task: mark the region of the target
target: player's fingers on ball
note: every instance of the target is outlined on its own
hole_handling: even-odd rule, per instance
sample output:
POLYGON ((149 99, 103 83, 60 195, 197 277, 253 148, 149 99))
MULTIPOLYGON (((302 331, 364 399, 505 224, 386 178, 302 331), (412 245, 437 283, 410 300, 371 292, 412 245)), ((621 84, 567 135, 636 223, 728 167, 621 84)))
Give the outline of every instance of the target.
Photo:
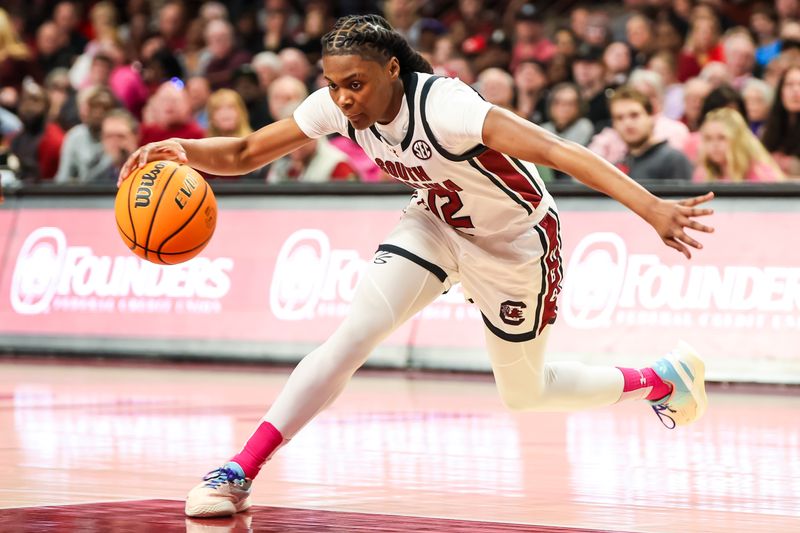
POLYGON ((147 163, 150 149, 149 146, 147 146, 140 149, 138 160, 138 166, 141 167, 145 165, 147 163))

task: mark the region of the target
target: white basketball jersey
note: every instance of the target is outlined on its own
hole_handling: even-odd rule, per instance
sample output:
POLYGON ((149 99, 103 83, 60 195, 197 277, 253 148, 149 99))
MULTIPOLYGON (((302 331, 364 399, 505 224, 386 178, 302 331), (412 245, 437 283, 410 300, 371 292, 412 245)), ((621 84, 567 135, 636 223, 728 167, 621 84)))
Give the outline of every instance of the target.
POLYGON ((463 154, 452 154, 444 149, 431 130, 428 119, 431 114, 452 114, 464 111, 459 109, 432 109, 426 105, 428 95, 435 84, 443 82, 444 78, 422 73, 413 73, 404 78, 405 96, 409 112, 409 121, 406 135, 399 144, 393 145, 383 138, 374 125, 364 130, 355 130, 348 121, 348 135, 364 149, 380 168, 398 180, 417 189, 411 203, 422 203, 439 219, 466 234, 480 236, 494 235, 501 233, 519 234, 539 222, 550 208, 555 208, 553 199, 547 191, 534 164, 516 159, 478 144, 463 154))

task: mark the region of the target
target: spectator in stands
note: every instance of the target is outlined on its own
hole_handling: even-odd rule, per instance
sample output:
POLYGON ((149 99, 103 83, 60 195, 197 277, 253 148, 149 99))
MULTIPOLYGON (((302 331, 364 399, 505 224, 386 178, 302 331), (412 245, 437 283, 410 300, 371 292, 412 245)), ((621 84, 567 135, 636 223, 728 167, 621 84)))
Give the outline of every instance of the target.
POLYGON ((548 115, 550 120, 542 125, 543 128, 565 139, 587 146, 594 133, 593 125, 584 115, 585 104, 581 98, 579 88, 571 83, 562 83, 554 86, 547 100, 548 115))
POLYGON ((244 64, 237 69, 232 80, 233 89, 240 95, 245 104, 251 129, 256 130, 272 122, 268 109, 266 96, 266 92, 260 88, 258 76, 253 68, 248 64, 244 64))
POLYGON ((664 86, 663 108, 662 113, 667 117, 674 120, 680 120, 684 115, 684 85, 678 82, 677 75, 675 56, 669 52, 658 52, 651 57, 647 64, 647 69, 656 72, 661 76, 664 86))
POLYGON ((31 51, 17 33, 10 18, 5 10, 0 7, 0 88, 6 89, 12 104, 16 104, 24 77, 35 75, 35 67, 31 51))
POLYGON ((770 61, 780 53, 781 49, 781 45, 778 35, 779 22, 777 14, 772 6, 766 3, 760 3, 755 6, 751 12, 750 19, 750 29, 755 36, 757 44, 756 57, 756 61, 761 67, 765 67, 770 61))
POLYGON ((285 48, 279 52, 278 56, 281 62, 281 75, 288 75, 294 77, 304 83, 308 87, 311 80, 311 74, 312 68, 306 56, 299 50, 295 48, 285 48))
POLYGON ((564 82, 573 82, 573 69, 572 65, 574 57, 569 58, 558 53, 552 59, 548 64, 546 74, 549 82, 551 86, 564 82))
MULTIPOLYGON (((769 63, 764 70, 763 75, 763 80, 771 86, 776 88, 784 74, 791 65, 800 64, 800 49, 790 49, 782 52, 769 63)), ((800 28, 800 22, 797 27, 800 28)))
POLYGON ((163 37, 166 44, 169 49, 176 53, 182 51, 186 45, 186 25, 184 5, 182 1, 178 0, 169 0, 162 5, 158 12, 157 23, 158 33, 163 37))
POLYGON ((103 149, 100 136, 102 123, 106 115, 116 107, 116 102, 110 90, 106 87, 91 87, 81 90, 78 94, 78 105, 82 123, 69 130, 64 138, 61 150, 59 165, 54 181, 61 184, 76 183, 87 183, 100 179, 107 166, 103 162, 103 149))
POLYGON ((192 116, 201 128, 208 129, 208 118, 206 106, 211 93, 210 86, 207 79, 202 76, 193 76, 186 81, 186 89, 189 100, 192 116))
POLYGON ((265 51, 255 55, 251 61, 251 65, 258 77, 260 87, 262 91, 266 92, 271 83, 281 74, 282 68, 281 60, 278 55, 273 52, 265 51))
POLYGON ((732 77, 731 84, 736 90, 741 90, 746 81, 753 78, 754 69, 756 65, 756 46, 751 35, 745 28, 739 27, 727 32, 723 39, 723 43, 725 62, 732 77))
POLYGON ((577 37, 570 27, 559 27, 554 33, 554 43, 556 47, 556 54, 563 56, 565 58, 571 59, 577 52, 579 42, 577 37))
POLYGON ((143 55, 143 60, 142 79, 146 85, 151 95, 167 81, 179 79, 183 79, 184 73, 182 68, 178 60, 174 54, 165 47, 157 48, 149 55, 143 55))
POLYGON ((347 155, 330 143, 326 137, 320 137, 302 146, 286 156, 275 161, 268 170, 267 182, 271 184, 293 182, 305 182, 358 181, 359 177, 353 165, 349 160, 347 155))
POLYGON ((36 59, 40 73, 45 76, 55 68, 70 68, 73 59, 68 48, 67 36, 61 33, 55 23, 51 21, 46 21, 36 30, 36 59))
POLYGON ((177 56, 187 77, 197 76, 204 72, 207 65, 211 58, 210 53, 205 46, 205 39, 204 35, 205 23, 201 18, 196 18, 188 22, 186 31, 185 44, 177 56))
POLYGON ((629 18, 625 26, 627 43, 630 47, 631 63, 631 68, 643 67, 655 51, 656 42, 652 20, 642 14, 636 13, 629 18))
POLYGON ((625 43, 618 41, 609 44, 605 49, 603 53, 603 62, 605 67, 606 77, 606 85, 614 87, 625 84, 632 67, 631 49, 625 43))
POLYGON ((621 160, 616 162, 617 166, 637 181, 674 179, 681 180, 690 180, 692 173, 692 168, 688 159, 679 151, 669 146, 666 140, 658 141, 654 135, 655 118, 653 112, 651 100, 641 93, 630 87, 622 87, 616 91, 610 100, 610 104, 613 126, 627 144, 628 154, 621 160))
POLYGON ((698 75, 704 66, 710 62, 716 61, 720 62, 724 61, 724 52, 719 42, 720 32, 719 18, 703 16, 692 20, 690 33, 687 37, 685 45, 678 57, 678 79, 683 82, 698 75))
MULTIPOLYGON (((311 64, 316 64, 321 57, 322 51, 321 38, 328 30, 328 3, 317 0, 305 3, 303 24, 293 38, 294 46, 301 50, 307 57, 311 64)), ((424 38, 426 33, 423 24, 423 33, 422 38, 424 38)))
POLYGON ((548 81, 546 73, 546 65, 532 60, 527 60, 520 63, 514 72, 514 81, 516 97, 516 112, 521 116, 536 123, 543 123, 547 114, 546 105, 548 81))
POLYGON ((290 47, 294 44, 289 37, 290 32, 289 27, 289 13, 287 8, 279 6, 271 7, 265 2, 267 8, 265 12, 266 16, 264 20, 264 31, 262 43, 262 49, 268 51, 276 53, 285 48, 290 47))
MULTIPOLYGON (((243 137, 252 132, 246 107, 244 102, 238 93, 230 89, 219 89, 209 96, 207 107, 207 113, 209 121, 208 136, 237 137, 243 137)), ((206 174, 206 178, 219 179, 239 179, 264 181, 266 174, 266 169, 261 168, 242 176, 214 176, 206 174)))
POLYGON ((67 36, 67 45, 69 52, 72 57, 77 57, 83 53, 88 41, 77 29, 81 19, 78 9, 78 3, 71 1, 62 1, 55 5, 53 12, 53 20, 58 27, 60 34, 67 36))
POLYGON ((702 123, 701 118, 703 103, 713 88, 710 83, 703 79, 697 77, 689 80, 684 84, 684 113, 682 121, 688 127, 691 132, 698 131, 702 123))
POLYGON ((519 63, 524 60, 534 60, 545 63, 549 61, 557 52, 556 46, 546 37, 541 13, 537 9, 534 4, 528 3, 520 7, 515 16, 513 35, 513 43, 510 66, 510 70, 514 70, 519 63))
POLYGON ((610 88, 606 85, 605 72, 601 50, 587 45, 582 45, 579 49, 572 64, 572 73, 574 81, 580 89, 583 100, 587 103, 587 116, 593 123, 596 131, 599 131, 610 123, 610 116, 606 92, 610 88))
POLYGON ((701 142, 698 163, 692 178, 697 182, 719 181, 736 182, 772 182, 782 180, 783 174, 778 166, 760 142, 753 134, 738 111, 728 108, 722 108, 710 112, 706 117, 701 128, 701 142))
POLYGON ((586 32, 584 40, 587 45, 597 48, 602 49, 611 41, 610 30, 610 25, 609 14, 603 10, 595 10, 590 13, 587 21, 586 32))
POLYGON ((684 40, 680 29, 678 28, 674 19, 668 16, 657 20, 654 27, 655 37, 655 43, 654 47, 656 51, 662 52, 666 52, 672 55, 675 61, 684 43, 684 40))
POLYGON ((234 71, 241 65, 249 62, 251 58, 248 52, 236 46, 233 32, 233 28, 229 22, 221 20, 211 20, 205 30, 205 38, 210 59, 205 68, 204 74, 208 79, 212 90, 223 88, 230 88, 234 71))
POLYGON ((253 131, 250 126, 247 111, 240 95, 231 89, 219 89, 209 96, 207 107, 207 113, 209 120, 208 136, 241 137, 245 136, 253 131))
POLYGON ((50 102, 50 108, 48 114, 48 119, 57 122, 61 129, 66 132, 81 122, 77 101, 77 93, 71 85, 69 81, 69 73, 67 69, 63 68, 57 68, 49 73, 45 81, 45 87, 48 93, 48 98, 50 102))
POLYGON ((98 181, 115 182, 123 165, 131 153, 138 147, 139 137, 139 123, 132 114, 123 109, 116 109, 109 112, 104 119, 101 128, 101 140, 104 154, 102 163, 103 169, 98 177, 98 181))
MULTIPOLYGON (((119 47, 119 39, 117 31, 117 21, 118 15, 114 4, 109 1, 100 1, 93 6, 90 11, 91 29, 94 38, 87 43, 82 54, 75 60, 70 70, 70 77, 72 85, 78 90, 95 84, 89 78, 92 69, 95 55, 102 54, 109 56, 116 51, 112 48, 119 47)), ((107 84, 107 78, 104 83, 107 84)))
POLYGON ((60 151, 64 136, 63 130, 55 123, 48 120, 47 116, 49 105, 47 93, 43 87, 30 80, 23 83, 18 109, 18 115, 23 125, 23 129, 11 141, 11 152, 15 154, 21 163, 17 175, 19 180, 27 182, 35 182, 52 179, 58 170, 60 151))
POLYGON ((745 84, 742 90, 742 97, 744 101, 746 112, 746 119, 751 130, 758 138, 762 137, 765 124, 774 100, 774 89, 768 84, 762 80, 755 78, 750 78, 745 84))
POLYGON ((514 111, 514 78, 507 72, 498 68, 489 68, 480 73, 477 82, 477 89, 487 102, 514 111))
POLYGON ((800 65, 796 64, 788 68, 779 82, 776 91, 775 99, 769 114, 763 136, 764 145, 787 176, 795 177, 800 176, 800 65))
MULTIPOLYGON (((724 108, 730 108, 735 110, 745 117, 746 112, 743 100, 740 94, 728 84, 724 84, 716 88, 712 89, 703 101, 699 117, 699 123, 703 124, 707 115, 714 110, 724 108)), ((691 132, 689 137, 685 142, 683 146, 683 151, 686 156, 693 164, 697 163, 699 155, 699 151, 701 143, 701 135, 699 131, 691 132)))
MULTIPOLYGON (((654 121, 654 140, 659 141, 666 140, 675 150, 683 150, 689 134, 688 128, 682 123, 664 116, 661 111, 663 103, 663 81, 658 73, 642 69, 638 69, 631 74, 628 85, 649 99, 654 121)), ((624 157, 628 150, 626 143, 615 126, 603 130, 594 137, 589 145, 589 149, 611 162, 617 161, 624 157)))
POLYGON ((193 117, 187 93, 181 81, 163 83, 149 101, 143 113, 143 122, 141 130, 141 143, 145 144, 175 137, 194 139, 205 138, 205 132, 193 117))
POLYGON ((470 53, 470 50, 489 40, 493 31, 497 28, 498 21, 494 11, 485 9, 485 2, 481 0, 459 0, 454 8, 443 17, 443 21, 448 30, 451 41, 464 46, 465 50, 461 50, 461 53, 470 53))
POLYGON ((259 26, 257 14, 257 7, 254 5, 245 7, 238 17, 234 20, 235 32, 243 48, 252 55, 260 53, 264 48, 263 41, 264 35, 259 26))
POLYGON ((780 19, 783 20, 795 20, 800 18, 800 2, 797 0, 775 0, 775 8, 780 19))
MULTIPOLYGON (((579 89, 576 85, 569 83, 562 83, 553 87, 547 99, 548 115, 551 121, 541 124, 543 128, 563 138, 577 143, 583 146, 588 145, 594 133, 594 127, 590 120, 584 117, 585 105, 581 98, 579 89)), ((569 179, 568 175, 560 171, 553 171, 553 179, 569 179)))
POLYGON ((287 109, 293 109, 308 95, 308 91, 305 85, 296 78, 289 76, 281 76, 271 83, 268 90, 268 106, 271 117, 275 118, 281 116, 286 116, 287 109))

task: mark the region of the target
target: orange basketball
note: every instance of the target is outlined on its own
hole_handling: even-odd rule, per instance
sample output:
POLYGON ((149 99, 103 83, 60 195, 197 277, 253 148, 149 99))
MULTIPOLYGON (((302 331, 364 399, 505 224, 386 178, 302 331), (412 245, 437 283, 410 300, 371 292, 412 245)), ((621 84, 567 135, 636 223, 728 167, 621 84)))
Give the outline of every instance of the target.
POLYGON ((123 181, 117 193, 115 204, 115 212, 117 228, 125 243, 136 255, 151 262, 165 265, 182 263, 198 255, 209 242, 215 230, 217 215, 217 204, 212 189, 199 173, 187 165, 171 161, 153 161, 134 171, 131 176, 123 181))

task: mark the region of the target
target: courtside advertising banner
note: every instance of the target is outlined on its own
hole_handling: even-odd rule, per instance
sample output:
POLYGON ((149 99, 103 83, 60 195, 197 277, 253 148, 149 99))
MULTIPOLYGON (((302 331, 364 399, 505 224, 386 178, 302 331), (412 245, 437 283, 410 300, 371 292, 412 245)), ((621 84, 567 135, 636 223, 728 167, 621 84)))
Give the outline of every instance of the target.
MULTIPOLYGON (((348 211, 334 209, 222 210, 214 237, 200 257, 181 265, 162 267, 140 260, 127 250, 115 229, 113 211, 104 209, 21 209, 12 224, 10 211, 0 211, 0 245, 4 255, 0 286, 0 336, 30 336, 137 339, 181 339, 250 342, 262 345, 267 356, 270 344, 312 344, 324 341, 346 314, 359 279, 378 245, 401 216, 395 209, 348 211)), ((800 213, 756 212, 717 213, 712 220, 717 232, 697 237, 706 245, 690 261, 663 244, 651 228, 632 214, 620 211, 563 211, 562 220, 564 282, 560 292, 558 318, 549 339, 548 351, 554 359, 578 359, 597 364, 646 364, 683 339, 694 345, 709 361, 709 376, 725 379, 799 382, 797 349, 800 340, 800 252, 793 246, 790 229, 800 224, 800 213)), ((479 313, 457 285, 386 340, 387 345, 408 347, 417 365, 459 368, 489 367, 483 351, 484 326, 479 313)), ((527 302, 521 318, 532 321, 538 302, 527 302)))

